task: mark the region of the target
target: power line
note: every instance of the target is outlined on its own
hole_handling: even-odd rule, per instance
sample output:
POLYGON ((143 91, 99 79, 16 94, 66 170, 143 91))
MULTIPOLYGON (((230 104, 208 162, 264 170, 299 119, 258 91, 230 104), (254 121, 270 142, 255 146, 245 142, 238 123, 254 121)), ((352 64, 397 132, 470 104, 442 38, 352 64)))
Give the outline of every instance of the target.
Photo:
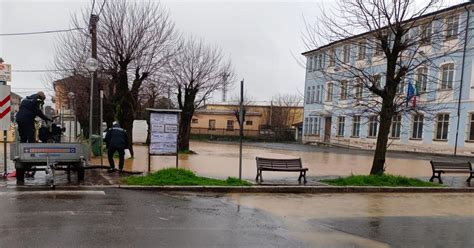
POLYGON ((69 71, 74 71, 74 69, 39 69, 37 70, 12 70, 12 72, 21 72, 19 73, 25 72, 29 72, 33 73, 38 72, 52 72, 69 71))
POLYGON ((79 30, 85 29, 83 28, 71 28, 73 29, 56 30, 40 31, 34 32, 30 32, 12 33, 6 33, 0 34, 0 36, 12 36, 29 35, 46 34, 52 33, 69 32, 79 30))

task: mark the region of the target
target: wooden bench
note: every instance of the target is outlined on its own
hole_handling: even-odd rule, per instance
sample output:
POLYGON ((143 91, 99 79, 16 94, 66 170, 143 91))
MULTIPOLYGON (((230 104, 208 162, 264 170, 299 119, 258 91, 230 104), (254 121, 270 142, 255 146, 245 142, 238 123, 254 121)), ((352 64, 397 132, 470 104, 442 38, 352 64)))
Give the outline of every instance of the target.
POLYGON ((468 177, 467 181, 469 184, 472 177, 473 179, 474 175, 474 172, 472 168, 472 166, 470 162, 454 162, 430 161, 432 169, 432 177, 430 178, 430 182, 434 182, 433 181, 436 177, 442 185, 441 173, 455 173, 457 174, 462 173, 466 173, 470 174, 469 179, 468 177))
POLYGON ((256 157, 257 172, 256 181, 259 182, 263 182, 262 171, 270 171, 293 172, 300 172, 298 180, 300 184, 303 177, 305 183, 307 182, 306 177, 306 171, 308 171, 308 168, 303 168, 302 163, 300 158, 296 159, 278 159, 266 158, 256 157))

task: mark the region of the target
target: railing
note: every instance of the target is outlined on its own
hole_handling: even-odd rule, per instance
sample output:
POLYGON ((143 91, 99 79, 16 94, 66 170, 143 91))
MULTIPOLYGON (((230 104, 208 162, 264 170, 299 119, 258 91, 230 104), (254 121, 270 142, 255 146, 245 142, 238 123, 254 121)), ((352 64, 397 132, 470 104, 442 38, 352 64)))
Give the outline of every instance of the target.
MULTIPOLYGON (((244 130, 243 134, 245 138, 251 138, 259 140, 278 141, 294 141, 296 129, 278 129, 274 130, 266 129, 262 129, 260 130, 244 130)), ((222 128, 211 129, 205 128, 199 128, 193 127, 195 128, 191 128, 191 134, 196 136, 208 136, 213 137, 211 136, 228 137, 239 137, 239 129, 233 129, 233 130, 222 128)))

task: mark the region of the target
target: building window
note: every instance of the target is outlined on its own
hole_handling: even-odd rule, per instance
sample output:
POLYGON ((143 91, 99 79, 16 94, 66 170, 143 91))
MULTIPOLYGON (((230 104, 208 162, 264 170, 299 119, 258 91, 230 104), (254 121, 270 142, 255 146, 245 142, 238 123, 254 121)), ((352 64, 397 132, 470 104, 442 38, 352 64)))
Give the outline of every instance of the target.
POLYGON ((369 125, 368 136, 369 137, 375 137, 377 136, 378 120, 377 116, 369 116, 368 127, 369 125))
POLYGON ((192 120, 192 124, 198 124, 198 119, 194 118, 192 120))
POLYGON ((227 120, 227 128, 225 128, 229 131, 233 131, 234 129, 234 120, 227 120))
POLYGON ((375 50, 374 54, 375 56, 379 56, 383 55, 383 50, 381 45, 377 40, 374 48, 375 50))
POLYGON ((321 53, 315 57, 315 69, 318 70, 322 69, 323 67, 323 53, 321 53))
POLYGON ((359 41, 358 48, 358 60, 364 60, 366 57, 366 42, 362 41, 360 43, 359 41))
POLYGON ((320 101, 320 87, 319 84, 316 88, 315 101, 317 103, 321 102, 320 101))
POLYGON ((343 46, 343 62, 345 63, 349 63, 350 61, 350 45, 348 44, 343 46))
POLYGON ((396 88, 397 94, 403 95, 404 93, 405 86, 406 82, 405 84, 405 79, 401 79, 398 85, 397 86, 397 90, 396 88))
POLYGON ((315 103, 315 90, 316 92, 315 88, 317 87, 313 86, 312 85, 311 98, 311 103, 315 103))
POLYGON ((340 82, 340 100, 344 100, 347 99, 347 81, 343 80, 341 81, 340 82))
POLYGON ((252 126, 253 125, 253 121, 246 121, 246 125, 248 126, 252 126))
POLYGON ((474 113, 472 113, 470 114, 469 129, 469 133, 468 140, 470 141, 474 141, 474 113))
POLYGON ((428 76, 428 68, 426 67, 421 67, 416 70, 416 85, 419 91, 422 92, 426 92, 427 88, 428 76))
POLYGON ((363 86, 359 79, 356 82, 354 93, 354 98, 360 100, 362 99, 363 93, 363 86))
POLYGON ((304 123, 304 135, 308 135, 308 118, 305 118, 304 123))
POLYGON ((306 100, 306 104, 310 104, 310 99, 311 101, 310 97, 311 87, 307 87, 306 100))
POLYGON ((216 120, 211 120, 213 119, 209 120, 209 124, 208 129, 211 130, 215 130, 216 128, 216 120))
POLYGON ((423 126, 424 116, 420 114, 413 116, 412 136, 411 138, 414 139, 422 139, 423 130, 423 126))
POLYGON ((330 82, 327 84, 326 101, 330 102, 328 101, 332 101, 333 95, 333 84, 334 83, 330 82))
POLYGON ((401 115, 396 115, 392 117, 392 121, 391 125, 390 136, 392 138, 400 138, 401 122, 401 115))
POLYGON ((329 67, 335 66, 335 62, 336 54, 335 49, 331 49, 329 55, 329 67))
MULTIPOLYGON (((377 74, 378 75, 374 75, 372 79, 372 83, 374 87, 375 86, 378 90, 380 88, 381 84, 381 75, 377 74)), ((375 96, 376 96, 375 92, 372 92, 372 95, 375 96)))
POLYGON ((455 15, 457 16, 453 16, 446 18, 446 39, 452 39, 457 37, 458 33, 459 20, 459 16, 455 15))
POLYGON ((353 116, 352 131, 352 137, 359 137, 360 135, 360 121, 361 117, 359 116, 353 116))
POLYGON ((437 114, 436 117, 436 139, 439 140, 447 140, 448 135, 449 121, 449 114, 437 114))
POLYGON ((339 116, 337 120, 337 136, 344 136, 345 119, 345 117, 343 116, 339 116))
POLYGON ((312 135, 313 131, 313 118, 309 118, 308 129, 308 135, 312 135))
POLYGON ((431 22, 420 26, 419 25, 420 40, 420 44, 425 45, 431 43, 432 33, 432 24, 431 22))
POLYGON ((440 89, 452 89, 454 76, 454 64, 452 63, 448 64, 446 64, 441 67, 441 72, 442 76, 441 85, 440 89))
POLYGON ((307 60, 307 71, 312 71, 312 67, 313 57, 311 56, 312 57, 308 57, 307 60))
POLYGON ((320 119, 319 117, 315 117, 314 119, 313 117, 313 124, 312 133, 310 134, 318 136, 320 135, 320 119))

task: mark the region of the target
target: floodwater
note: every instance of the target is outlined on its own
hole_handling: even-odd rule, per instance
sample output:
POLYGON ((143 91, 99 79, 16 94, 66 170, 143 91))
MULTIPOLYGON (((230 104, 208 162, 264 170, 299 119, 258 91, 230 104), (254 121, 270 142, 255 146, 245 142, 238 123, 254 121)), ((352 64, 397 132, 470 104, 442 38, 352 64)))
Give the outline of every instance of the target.
MULTIPOLYGON (((300 151, 277 149, 271 149, 244 145, 243 149, 242 168, 242 177, 248 179, 255 179, 256 171, 255 157, 286 158, 301 158, 303 162, 303 166, 309 168, 307 176, 340 176, 369 174, 373 157, 369 154, 358 154, 338 153, 337 150, 329 152, 300 151)), ((235 177, 239 177, 239 147, 237 144, 202 142, 193 141, 189 144, 191 149, 198 154, 179 154, 179 167, 189 169, 203 176, 207 176, 219 178, 235 177)), ((413 177, 424 177, 432 175, 429 160, 398 157, 387 157, 386 166, 386 172, 392 174, 413 177)), ((135 157, 126 161, 125 170, 140 171, 146 172, 148 168, 147 146, 135 146, 135 157)), ((163 168, 175 166, 175 156, 170 156, 166 157, 160 156, 155 156, 151 158, 151 171, 155 171, 163 168)), ((295 177, 295 173, 264 172, 264 179, 273 179, 289 177, 295 177)), ((97 164, 99 160, 95 159, 92 163, 97 164)), ((107 159, 104 158, 104 163, 108 164, 107 159)))
POLYGON ((269 213, 284 221, 289 229, 296 236, 309 243, 311 247, 473 247, 474 243, 472 224, 474 220, 474 199, 471 194, 398 194, 393 193, 389 194, 281 194, 233 194, 227 195, 229 200, 241 206, 256 209, 269 213))

